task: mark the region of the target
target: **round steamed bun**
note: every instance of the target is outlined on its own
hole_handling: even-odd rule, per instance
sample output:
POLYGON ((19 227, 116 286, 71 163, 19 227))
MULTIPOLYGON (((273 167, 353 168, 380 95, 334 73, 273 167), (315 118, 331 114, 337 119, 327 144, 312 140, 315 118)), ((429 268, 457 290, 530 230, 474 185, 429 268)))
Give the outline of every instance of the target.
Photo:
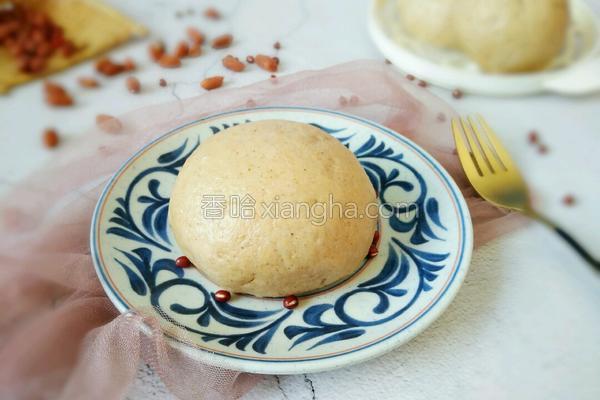
POLYGON ((535 71, 543 69, 551 63, 560 53, 565 43, 569 21, 569 0, 396 0, 401 23, 407 33, 417 39, 435 46, 460 50, 476 62, 485 71, 493 73, 509 73, 535 71))
POLYGON ((366 216, 353 218, 339 215, 339 208, 334 208, 331 218, 321 219, 323 208, 326 212, 329 206, 314 206, 315 213, 308 215, 308 207, 318 203, 326 203, 330 200, 343 205, 353 203, 360 214, 376 201, 376 194, 366 174, 353 154, 335 138, 308 124, 279 120, 269 120, 242 124, 228 129, 205 140, 186 162, 177 178, 170 200, 169 222, 178 245, 195 266, 219 286, 230 291, 266 297, 296 294, 318 289, 351 275, 361 264, 368 251, 376 226, 376 217, 366 216), (254 210, 254 218, 243 218, 230 215, 235 195, 239 198, 246 217, 254 210), (272 203, 278 203, 281 213, 274 217, 263 211, 272 203), (299 213, 290 216, 289 207, 283 204, 306 204, 298 207, 299 213), (206 213, 216 205, 223 208, 222 215, 206 213))

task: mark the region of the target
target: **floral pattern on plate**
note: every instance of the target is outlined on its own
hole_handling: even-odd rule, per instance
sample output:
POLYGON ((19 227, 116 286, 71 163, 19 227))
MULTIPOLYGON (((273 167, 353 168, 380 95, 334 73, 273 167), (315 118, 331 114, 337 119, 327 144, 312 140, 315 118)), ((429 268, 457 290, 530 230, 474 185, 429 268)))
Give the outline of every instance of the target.
POLYGON ((173 344, 210 363, 240 370, 262 373, 295 373, 325 370, 372 358, 408 340, 432 322, 452 300, 467 270, 472 246, 472 228, 464 199, 447 173, 426 153, 401 135, 366 120, 331 111, 292 107, 271 107, 224 113, 189 124, 165 135, 147 146, 124 165, 109 182, 98 203, 92 223, 91 247, 97 272, 110 298, 122 313, 131 308, 151 313, 158 318, 173 344), (212 295, 219 288, 194 268, 182 269, 174 265, 180 253, 170 232, 167 219, 170 191, 177 175, 187 158, 204 139, 234 125, 261 119, 286 119, 313 124, 339 140, 355 154, 377 191, 384 217, 380 218, 379 256, 369 260, 350 278, 326 290, 300 297, 300 304, 294 311, 284 308, 280 299, 263 299, 237 294, 227 303, 217 302, 212 295))

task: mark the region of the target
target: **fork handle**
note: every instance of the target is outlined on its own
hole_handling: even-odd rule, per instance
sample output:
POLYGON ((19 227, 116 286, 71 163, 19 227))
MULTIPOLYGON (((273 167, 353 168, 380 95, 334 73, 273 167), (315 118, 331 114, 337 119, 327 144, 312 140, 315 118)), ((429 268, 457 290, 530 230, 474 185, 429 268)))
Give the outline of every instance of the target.
POLYGON ((525 213, 536 219, 542 222, 548 226, 552 229, 572 247, 575 251, 597 271, 600 272, 600 261, 592 256, 576 239, 564 230, 548 219, 544 216, 534 211, 530 210, 525 213))
POLYGON ((561 237, 584 259, 594 268, 600 273, 600 261, 596 259, 578 242, 569 234, 561 228, 557 226, 553 226, 554 231, 561 237))

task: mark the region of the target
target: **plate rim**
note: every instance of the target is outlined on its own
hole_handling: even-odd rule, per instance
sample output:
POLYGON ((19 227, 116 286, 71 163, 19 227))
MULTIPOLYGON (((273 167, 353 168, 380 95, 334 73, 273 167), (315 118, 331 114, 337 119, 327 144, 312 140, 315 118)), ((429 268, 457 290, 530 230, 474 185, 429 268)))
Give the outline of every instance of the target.
POLYGON ((108 192, 124 170, 145 152, 147 148, 188 127, 213 119, 229 115, 265 110, 280 111, 295 110, 337 116, 366 124, 397 138, 405 145, 413 148, 424 160, 433 166, 450 190, 463 224, 464 240, 457 267, 446 287, 432 305, 421 315, 404 328, 380 340, 351 351, 330 356, 326 358, 298 360, 256 360, 215 353, 195 346, 163 332, 167 343, 193 358, 210 365, 246 372, 262 374, 291 374, 320 372, 361 363, 380 356, 407 342, 426 329, 443 313, 452 302, 461 287, 470 265, 473 247, 473 230, 471 216, 465 199, 457 184, 445 168, 427 151, 407 137, 378 123, 362 117, 335 110, 317 107, 295 106, 274 106, 240 108, 208 115, 178 126, 164 133, 143 145, 120 166, 106 183, 93 210, 90 227, 90 249, 95 271, 105 292, 113 304, 121 314, 133 311, 117 294, 105 275, 98 259, 98 252, 96 246, 96 228, 100 211, 108 192))

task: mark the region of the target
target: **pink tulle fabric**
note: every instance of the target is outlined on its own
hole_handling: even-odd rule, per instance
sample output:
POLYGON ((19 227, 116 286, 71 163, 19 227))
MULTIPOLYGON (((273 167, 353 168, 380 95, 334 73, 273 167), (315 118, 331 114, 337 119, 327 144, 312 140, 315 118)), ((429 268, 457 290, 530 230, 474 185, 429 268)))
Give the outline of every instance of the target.
POLYGON ((174 128, 210 114, 235 109, 271 105, 301 105, 339 110, 373 120, 404 134, 422 146, 444 165, 462 189, 469 205, 475 228, 476 245, 481 244, 513 227, 514 216, 506 215, 478 198, 466 182, 455 154, 449 126, 453 112, 446 104, 424 89, 407 80, 389 65, 374 61, 357 61, 317 71, 309 71, 271 79, 242 88, 221 89, 190 99, 144 108, 119 117, 123 126, 121 133, 111 134, 96 130, 61 147, 53 161, 11 190, 0 204, 0 399, 119 399, 125 396, 141 362, 149 363, 174 395, 182 399, 227 399, 240 397, 256 383, 258 376, 201 364, 167 345, 155 322, 134 311, 119 315, 106 296, 94 272, 89 249, 89 232, 92 210, 106 181, 131 154, 156 137, 174 128))

